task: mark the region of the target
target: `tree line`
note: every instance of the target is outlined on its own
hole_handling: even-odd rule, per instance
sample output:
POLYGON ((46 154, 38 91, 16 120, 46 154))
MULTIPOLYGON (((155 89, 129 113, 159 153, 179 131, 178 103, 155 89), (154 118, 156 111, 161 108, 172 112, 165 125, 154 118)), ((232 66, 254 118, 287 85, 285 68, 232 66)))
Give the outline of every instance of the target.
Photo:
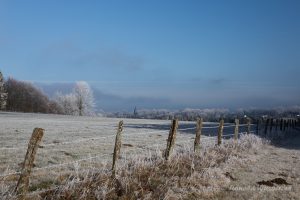
POLYGON ((29 82, 20 81, 10 77, 5 81, 1 72, 0 73, 0 110, 18 112, 46 113, 58 114, 77 115, 83 116, 84 115, 93 115, 95 114, 94 110, 95 106, 94 100, 93 93, 89 85, 84 81, 80 81, 76 83, 72 92, 68 94, 57 93, 55 97, 51 99, 40 89, 35 86, 29 82))
POLYGON ((300 118, 300 106, 292 106, 290 107, 279 107, 271 109, 241 109, 233 111, 226 109, 217 109, 213 108, 209 109, 193 109, 189 108, 180 110, 154 109, 139 109, 135 108, 133 112, 122 112, 106 113, 106 117, 130 118, 151 119, 160 119, 165 120, 176 119, 184 121, 194 121, 201 117, 205 121, 214 122, 218 122, 222 118, 225 122, 230 123, 234 123, 236 118, 240 119, 240 123, 246 123, 248 117, 254 121, 263 118, 277 118, 294 117, 300 118))

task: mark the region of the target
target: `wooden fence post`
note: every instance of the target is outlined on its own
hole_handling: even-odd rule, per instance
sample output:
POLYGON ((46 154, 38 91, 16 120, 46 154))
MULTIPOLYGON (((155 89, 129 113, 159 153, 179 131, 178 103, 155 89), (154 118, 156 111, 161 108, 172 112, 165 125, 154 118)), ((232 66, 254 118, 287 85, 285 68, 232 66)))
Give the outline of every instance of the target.
POLYGON ((259 129, 260 123, 260 119, 257 119, 256 130, 256 134, 259 135, 259 129))
POLYGON ((251 122, 250 118, 247 118, 247 134, 250 134, 251 126, 251 122))
POLYGON ((266 120, 264 133, 266 136, 267 132, 270 119, 269 118, 266 120))
POLYGON ((122 145, 121 140, 121 133, 123 129, 123 121, 120 121, 118 125, 117 133, 116 136, 115 141, 115 145, 113 155, 112 171, 112 175, 113 177, 115 176, 116 164, 118 158, 119 158, 121 146, 122 145))
POLYGON ((272 117, 270 120, 270 132, 272 135, 272 131, 274 119, 272 117))
POLYGON ((239 125, 239 119, 235 119, 235 124, 234 135, 234 139, 236 143, 238 139, 239 125))
POLYGON ((292 123, 292 127, 294 130, 295 126, 295 120, 293 118, 292 123))
POLYGON ((29 186, 29 180, 32 169, 34 164, 35 156, 39 147, 39 145, 44 134, 44 129, 39 128, 35 128, 30 139, 25 157, 21 174, 17 183, 15 190, 19 195, 20 199, 25 199, 26 193, 28 192, 29 186))
POLYGON ((175 143, 176 137, 176 133, 178 126, 178 121, 179 120, 176 119, 172 120, 172 124, 170 130, 167 142, 167 147, 165 151, 165 160, 169 160, 169 158, 173 149, 173 147, 175 143))
POLYGON ((220 145, 222 144, 223 128, 224 128, 224 121, 225 120, 221 119, 219 124, 218 135, 218 139, 217 144, 220 145))
POLYGON ((200 144, 201 132, 202 128, 203 120, 204 119, 200 118, 198 120, 197 118, 197 123, 196 134, 194 142, 194 152, 196 152, 200 150, 200 144))

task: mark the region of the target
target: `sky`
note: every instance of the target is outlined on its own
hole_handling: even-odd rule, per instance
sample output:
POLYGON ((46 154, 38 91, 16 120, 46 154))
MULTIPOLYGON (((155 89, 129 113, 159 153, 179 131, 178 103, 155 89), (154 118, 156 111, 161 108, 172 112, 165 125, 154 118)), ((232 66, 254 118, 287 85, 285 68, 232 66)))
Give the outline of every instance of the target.
POLYGON ((12 76, 17 79, 47 84, 70 83, 84 79, 94 88, 106 94, 128 99, 148 99, 143 106, 157 108, 167 107, 178 108, 267 108, 281 106, 300 105, 300 0, 252 0, 246 1, 234 0, 219 1, 197 0, 152 0, 100 1, 93 0, 85 1, 67 0, 29 1, 0 0, 0 69, 6 77, 12 76))

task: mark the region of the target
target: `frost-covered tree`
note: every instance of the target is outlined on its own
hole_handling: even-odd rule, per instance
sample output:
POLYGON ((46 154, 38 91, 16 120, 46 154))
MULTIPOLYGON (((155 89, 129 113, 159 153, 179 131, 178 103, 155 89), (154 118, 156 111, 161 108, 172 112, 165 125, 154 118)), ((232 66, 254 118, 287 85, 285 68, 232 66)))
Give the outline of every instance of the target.
POLYGON ((95 102, 92 89, 90 87, 87 82, 83 81, 78 81, 80 82, 76 82, 76 84, 74 88, 72 93, 64 95, 61 93, 57 93, 56 96, 55 100, 59 105, 62 109, 65 114, 69 115, 90 116, 95 114, 94 107, 95 109, 95 102))
POLYGON ((5 90, 4 83, 4 79, 2 74, 0 70, 0 110, 4 110, 6 109, 7 101, 7 94, 5 90))
POLYGON ((62 93, 58 92, 55 96, 55 100, 59 106, 60 106, 63 111, 64 114, 71 115, 78 115, 78 110, 76 104, 76 99, 74 94, 72 93, 64 95, 62 93))
POLYGON ((90 87, 88 83, 84 81, 79 81, 78 83, 77 81, 74 90, 75 99, 77 110, 78 110, 78 114, 81 116, 85 115, 86 116, 94 115, 95 113, 95 102, 92 89, 90 87))

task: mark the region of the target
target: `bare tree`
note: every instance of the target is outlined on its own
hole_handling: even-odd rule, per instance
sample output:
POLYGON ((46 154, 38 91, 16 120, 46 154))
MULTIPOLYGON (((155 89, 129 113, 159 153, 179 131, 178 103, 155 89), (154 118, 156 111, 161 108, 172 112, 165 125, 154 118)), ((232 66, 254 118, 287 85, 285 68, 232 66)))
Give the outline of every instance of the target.
POLYGON ((28 82, 19 81, 9 77, 5 84, 5 88, 8 94, 7 97, 7 101, 6 110, 12 111, 23 112, 29 112, 50 113, 62 113, 58 105, 55 105, 55 102, 50 101, 48 97, 39 89, 32 84, 28 82))
POLYGON ((4 110, 6 109, 7 101, 7 94, 5 90, 4 83, 4 79, 2 74, 0 70, 0 110, 4 110))
POLYGON ((76 85, 74 89, 74 94, 75 96, 77 109, 80 116, 85 115, 94 115, 95 113, 94 109, 95 107, 95 102, 92 89, 90 87, 88 83, 84 81, 78 81, 80 82, 76 82, 76 85))

